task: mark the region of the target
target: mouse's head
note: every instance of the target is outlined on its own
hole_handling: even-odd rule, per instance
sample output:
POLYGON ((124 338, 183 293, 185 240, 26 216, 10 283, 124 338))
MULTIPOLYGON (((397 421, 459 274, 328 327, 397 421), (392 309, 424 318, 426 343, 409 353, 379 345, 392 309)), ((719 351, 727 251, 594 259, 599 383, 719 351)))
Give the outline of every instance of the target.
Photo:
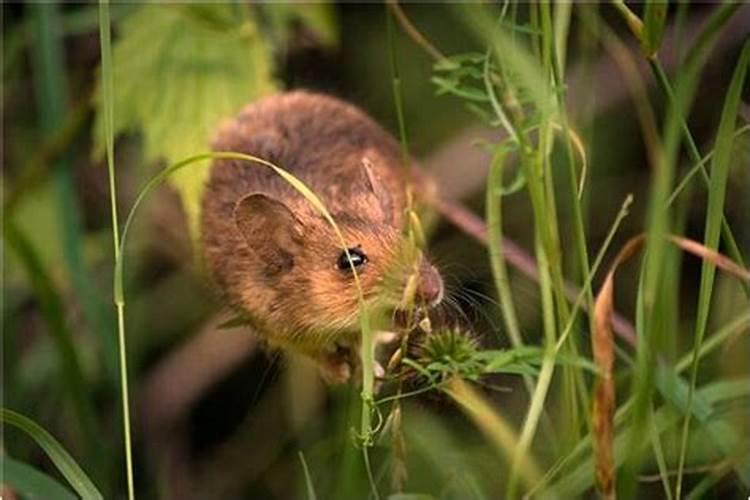
POLYGON ((254 286, 246 288, 243 300, 248 310, 260 315, 268 328, 300 335, 324 334, 335 340, 337 334, 357 330, 360 311, 355 274, 359 280, 367 308, 396 308, 403 304, 404 290, 409 289, 415 304, 429 307, 441 302, 443 295, 443 282, 437 269, 407 242, 403 230, 403 200, 394 197, 394 193, 377 176, 371 164, 364 158, 361 179, 346 184, 334 183, 335 189, 325 193, 324 202, 340 230, 344 243, 329 223, 302 197, 289 198, 265 193, 250 193, 238 202, 233 210, 236 224, 254 258, 251 271, 254 286))

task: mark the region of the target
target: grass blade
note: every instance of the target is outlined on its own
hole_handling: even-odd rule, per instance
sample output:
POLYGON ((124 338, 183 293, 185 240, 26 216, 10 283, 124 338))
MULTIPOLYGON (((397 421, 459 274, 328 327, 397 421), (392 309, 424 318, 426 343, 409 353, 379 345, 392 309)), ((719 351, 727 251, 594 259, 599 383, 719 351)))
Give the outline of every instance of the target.
POLYGON ((298 454, 303 470, 307 492, 308 500, 317 500, 317 497, 308 466, 302 451, 299 451, 298 454))
MULTIPOLYGON (((701 359, 708 355, 732 337, 741 334, 750 327, 750 311, 731 321, 713 334, 703 345, 699 353, 701 359)), ((557 476, 573 463, 591 455, 592 438, 587 435, 571 453, 561 459, 557 465, 548 471, 542 483, 536 484, 533 490, 537 490, 557 476)), ((615 415, 615 426, 622 425, 632 410, 634 400, 632 397, 620 406, 615 415)), ((675 374, 679 375, 691 366, 691 355, 687 355, 674 366, 675 374)), ((576 480, 584 481, 590 481, 581 491, 593 484, 593 463, 587 477, 580 477, 576 480)), ((567 475, 554 484, 568 484, 567 475)), ((664 372, 657 372, 658 377, 664 372)), ((582 474, 580 467, 576 469, 582 474)), ((654 432, 653 427, 650 432, 654 432)), ((615 450, 617 457, 617 448, 615 450)))
MULTIPOLYGON (((468 415, 493 443, 498 451, 509 457, 514 456, 518 447, 517 434, 499 413, 489 405, 487 401, 483 398, 465 382, 455 377, 447 383, 444 390, 468 415)), ((532 485, 541 478, 540 470, 531 454, 526 454, 518 458, 518 471, 521 477, 528 485, 532 485)))
POLYGON ((653 417, 654 411, 651 407, 650 432, 650 437, 656 460, 662 485, 664 490, 666 499, 668 500, 672 500, 672 492, 669 481, 669 473, 664 454, 664 452, 659 434, 654 425, 654 421, 653 417))
POLYGON ((2 465, 3 481, 10 485, 15 492, 26 498, 31 498, 65 500, 75 500, 77 497, 71 493, 69 489, 50 476, 40 471, 29 465, 4 455, 2 465))
MULTIPOLYGON (((576 455, 583 459, 572 469, 560 475, 560 479, 552 485, 559 498, 578 498, 593 485, 594 462, 590 455, 591 442, 587 438, 576 451, 576 455)), ((696 393, 696 397, 700 398, 703 402, 711 407, 717 406, 727 401, 750 395, 750 380, 746 378, 739 378, 712 383, 700 388, 696 393)), ((644 439, 642 435, 634 434, 632 425, 617 433, 614 445, 616 467, 621 468, 627 459, 628 445, 632 444, 639 449, 643 449, 650 445, 650 440, 644 439)), ((679 414, 674 412, 670 406, 663 406, 655 411, 653 421, 654 431, 660 434, 679 425, 679 414)), ((615 421, 625 420, 624 416, 632 413, 633 404, 627 403, 627 411, 619 411, 615 421)))
POLYGON ((34 440, 44 451, 61 473, 69 482, 75 491, 84 499, 103 499, 102 495, 83 470, 57 440, 44 429, 33 421, 22 415, 3 407, 0 411, 0 422, 11 425, 21 430, 34 440))
MULTIPOLYGON (((68 157, 64 155, 52 167, 57 197, 60 234, 63 245, 63 256, 75 295, 80 300, 85 322, 101 343, 107 371, 113 382, 116 378, 116 346, 110 334, 113 322, 93 285, 93 279, 83 263, 83 232, 72 167, 68 157)), ((39 112, 41 131, 46 138, 57 133, 66 122, 68 88, 65 68, 63 36, 64 26, 60 10, 55 1, 33 4, 34 21, 33 25, 36 43, 32 45, 32 61, 34 65, 34 81, 37 91, 36 100, 39 112)), ((97 459, 97 467, 104 465, 104 461, 97 459)))
POLYGON ((38 254, 26 237, 16 226, 12 220, 4 220, 4 239, 13 250, 23 265, 40 306, 42 316, 51 335, 61 362, 63 385, 70 398, 77 422, 75 426, 75 435, 83 445, 87 458, 95 460, 97 456, 97 447, 92 438, 96 433, 97 425, 91 396, 86 384, 77 351, 73 339, 73 335, 65 321, 64 305, 59 293, 47 271, 44 267, 38 254))
MULTIPOLYGON (((704 64, 712 46, 721 32, 721 29, 738 10, 742 4, 729 2, 718 6, 706 23, 704 28, 693 46, 684 65, 685 69, 683 73, 692 78, 704 64)), ((667 76, 658 59, 654 58, 648 62, 656 79, 675 111, 675 118, 679 123, 688 147, 688 153, 692 162, 700 165, 699 170, 707 187, 710 183, 708 173, 702 164, 699 151, 683 113, 677 107, 678 100, 667 76)), ((744 266, 744 259, 741 251, 727 222, 726 217, 722 216, 722 235, 728 247, 728 253, 737 263, 744 266)), ((742 284, 745 293, 750 299, 750 286, 742 284)))
MULTIPOLYGON (((715 153, 712 163, 704 241, 704 245, 713 251, 718 248, 728 176, 734 138, 734 128, 750 57, 750 42, 746 42, 739 59, 725 101, 717 134, 715 153)), ((692 403, 697 377, 699 360, 698 356, 706 330, 716 269, 712 262, 704 260, 699 293, 695 335, 693 364, 691 371, 687 407, 682 433, 675 498, 680 498, 685 460, 687 452, 692 403)))
MULTIPOLYGON (((502 314, 512 346, 517 347, 523 346, 523 342, 513 301, 508 275, 503 256, 502 219, 502 207, 501 198, 503 166, 506 152, 500 149, 493 157, 488 174, 486 194, 486 218, 488 238, 488 248, 491 266, 497 293, 500 300, 502 314)), ((531 384, 527 381, 527 388, 531 392, 531 384)))
POLYGON ((641 34, 641 44, 648 58, 654 58, 660 47, 666 23, 667 11, 668 6, 666 1, 662 0, 647 0, 644 7, 643 24, 643 30, 641 34))
MULTIPOLYGON (((113 72, 111 42, 111 24, 108 0, 99 0, 99 33, 101 56, 101 67, 104 134, 105 138, 111 212, 111 223, 115 260, 115 282, 117 277, 118 264, 121 260, 119 233, 119 223, 117 209, 117 200, 116 181, 114 163, 114 129, 113 72)), ((118 297, 116 284, 114 298, 117 317, 117 325, 120 373, 120 385, 127 485, 128 499, 135 500, 131 433, 130 426, 130 414, 126 341, 125 336, 124 301, 122 296, 118 297)))

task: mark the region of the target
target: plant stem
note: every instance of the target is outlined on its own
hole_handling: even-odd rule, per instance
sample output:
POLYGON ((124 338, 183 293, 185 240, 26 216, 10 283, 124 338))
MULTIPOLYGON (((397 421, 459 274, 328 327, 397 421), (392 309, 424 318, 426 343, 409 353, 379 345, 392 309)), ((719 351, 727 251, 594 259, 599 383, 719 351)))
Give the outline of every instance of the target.
MULTIPOLYGON (((117 203, 116 181, 114 163, 114 123, 113 82, 111 52, 111 25, 109 7, 109 0, 99 0, 99 17, 101 60, 104 127, 110 198, 112 230, 116 271, 121 268, 122 257, 120 243, 117 203)), ((128 498, 134 500, 135 496, 134 486, 128 381, 127 355, 124 312, 125 302, 120 289, 115 283, 114 290, 114 298, 117 315, 118 340, 120 369, 121 399, 123 418, 123 426, 128 498)), ((115 272, 115 282, 117 281, 117 272, 115 272)))
MULTIPOLYGON (((688 149, 688 153, 692 162, 698 165, 698 169, 707 187, 710 185, 710 179, 701 156, 686 120, 684 116, 679 116, 680 123, 688 149)), ((722 212, 721 221, 721 226, 722 236, 727 246, 729 255, 736 262, 743 267, 745 266, 744 259, 732 231, 724 214, 722 212)), ((670 102, 674 101, 674 94, 669 79, 660 63, 657 59, 652 59, 648 62, 660 86, 670 102)), ((750 284, 741 283, 747 297, 750 297, 750 284)))
MULTIPOLYGON (((716 141, 716 152, 712 164, 712 172, 710 180, 704 241, 706 246, 715 251, 718 247, 720 231, 726 221, 723 212, 732 146, 734 141, 733 130, 740 101, 742 88, 750 59, 750 42, 746 42, 744 46, 727 93, 716 141)), ((711 298, 716 268, 711 263, 704 261, 702 269, 695 334, 694 349, 687 406, 682 434, 675 498, 681 498, 682 479, 687 452, 691 411, 697 379, 699 360, 698 354, 702 345, 707 325, 711 304, 711 298)))

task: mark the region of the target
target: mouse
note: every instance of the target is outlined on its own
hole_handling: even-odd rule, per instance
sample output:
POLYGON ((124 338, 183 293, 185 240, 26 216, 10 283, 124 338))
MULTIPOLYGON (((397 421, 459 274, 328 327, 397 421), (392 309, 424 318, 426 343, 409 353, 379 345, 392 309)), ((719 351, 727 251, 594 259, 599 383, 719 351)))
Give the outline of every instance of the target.
POLYGON ((371 310, 398 310, 407 287, 413 289, 414 304, 427 310, 436 307, 443 299, 444 287, 441 273, 423 252, 407 252, 408 187, 417 199, 434 196, 435 187, 425 172, 407 168, 406 162, 413 162, 403 154, 399 143, 361 109, 336 97, 300 90, 269 95, 246 106, 236 117, 219 126, 211 147, 214 151, 243 153, 264 159, 294 175, 317 194, 341 230, 351 261, 332 227, 300 193, 269 168, 245 160, 213 159, 201 202, 201 245, 207 270, 227 304, 242 314, 252 329, 271 347, 300 353, 315 361, 327 382, 345 382, 350 378, 357 356, 359 338, 360 306, 352 265, 356 270, 366 307, 371 310))

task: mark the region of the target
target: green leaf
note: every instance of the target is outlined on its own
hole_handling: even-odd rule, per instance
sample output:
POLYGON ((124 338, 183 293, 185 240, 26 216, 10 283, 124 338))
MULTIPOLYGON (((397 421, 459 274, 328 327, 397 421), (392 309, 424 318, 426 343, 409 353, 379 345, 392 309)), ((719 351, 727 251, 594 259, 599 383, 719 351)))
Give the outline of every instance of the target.
POLYGON ((103 499, 102 495, 86 474, 59 442, 43 428, 28 418, 18 413, 3 407, 0 411, 0 422, 11 425, 23 431, 41 447, 77 493, 84 499, 103 499))
POLYGON ((29 465, 4 455, 2 465, 3 481, 7 483, 17 493, 24 498, 30 500, 43 500, 47 499, 66 500, 75 500, 76 498, 69 490, 55 479, 29 465))
MULTIPOLYGON (((148 161, 163 159, 170 164, 189 156, 210 149, 210 143, 221 120, 233 116, 247 103, 274 90, 268 47, 256 25, 252 9, 241 10, 243 16, 236 16, 240 6, 211 4, 197 5, 148 4, 143 6, 124 19, 120 27, 121 36, 113 47, 114 107, 114 133, 141 132, 144 140, 145 156, 148 161)), ((198 218, 202 189, 208 174, 209 161, 198 167, 178 173, 169 180, 181 195, 193 239, 198 236, 198 218)), ((100 89, 96 97, 99 108, 95 129, 95 152, 101 156, 104 144, 102 94, 100 89)))
MULTIPOLYGON (((684 414, 689 412, 690 416, 696 419, 700 425, 706 429, 717 449, 728 459, 740 455, 737 448, 743 442, 741 436, 725 420, 717 418, 715 410, 706 398, 697 392, 690 396, 688 383, 671 370, 660 364, 657 369, 656 385, 663 397, 684 414)), ((750 473, 748 469, 749 459, 737 460, 734 465, 734 469, 740 479, 746 487, 750 486, 750 473)))
POLYGON ((667 14, 668 3, 663 0, 650 0, 646 2, 644 9, 644 16, 643 29, 641 33, 641 44, 643 49, 648 57, 654 57, 659 49, 663 37, 667 14))
MULTIPOLYGON (((585 491, 593 486, 594 480, 594 467, 590 452, 591 448, 591 438, 587 435, 570 455, 584 458, 576 464, 574 468, 563 471, 559 476, 559 480, 551 485, 551 489, 561 498, 575 498, 581 496, 585 491)), ((746 378, 740 378, 715 382, 703 387, 696 392, 696 398, 701 399, 712 408, 723 402, 750 396, 750 380, 746 378)), ((621 467, 626 458, 626 443, 636 443, 638 447, 643 448, 650 444, 650 440, 634 435, 634 426, 630 425, 618 430, 614 448, 617 467, 621 467)), ((657 433, 662 433, 677 426, 680 422, 679 413, 673 411, 671 405, 665 405, 657 410, 652 421, 657 433)), ((713 415, 712 418, 717 422, 722 421, 713 415)), ((741 467, 742 463, 736 466, 741 467)), ((632 419, 632 414, 628 417, 632 419)))

